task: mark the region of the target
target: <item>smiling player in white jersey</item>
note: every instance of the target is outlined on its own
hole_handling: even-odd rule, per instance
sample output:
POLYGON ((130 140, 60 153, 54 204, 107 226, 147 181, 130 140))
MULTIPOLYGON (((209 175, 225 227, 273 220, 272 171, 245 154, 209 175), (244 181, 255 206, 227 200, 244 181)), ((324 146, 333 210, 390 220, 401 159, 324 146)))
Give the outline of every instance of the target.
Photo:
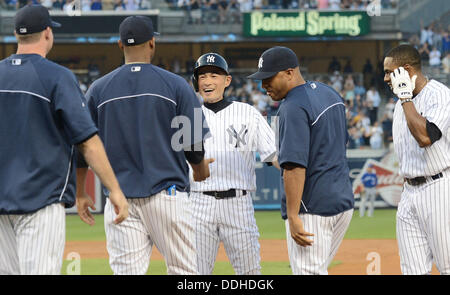
POLYGON ((393 127, 393 138, 395 151, 399 159, 399 172, 405 179, 401 200, 398 206, 397 219, 397 236, 399 248, 402 273, 411 275, 430 274, 434 262, 441 274, 450 274, 450 146, 450 89, 438 81, 432 80, 428 81, 421 71, 421 62, 419 53, 415 48, 409 45, 401 45, 389 51, 384 60, 385 81, 399 98, 394 110, 393 127))
POLYGON ((216 160, 210 167, 210 178, 201 182, 191 182, 191 198, 194 205, 194 213, 196 236, 197 262, 200 274, 206 275, 212 273, 220 242, 222 242, 236 274, 243 275, 249 275, 260 274, 260 246, 258 240, 259 234, 254 215, 254 210, 250 192, 256 190, 255 162, 255 152, 259 153, 262 162, 275 162, 276 156, 275 135, 265 119, 255 108, 245 103, 233 102, 224 99, 224 91, 229 85, 232 79, 228 72, 228 66, 224 58, 214 52, 202 55, 197 61, 194 69, 193 82, 194 87, 204 99, 203 109, 212 137, 205 141, 205 157, 210 157, 216 160))

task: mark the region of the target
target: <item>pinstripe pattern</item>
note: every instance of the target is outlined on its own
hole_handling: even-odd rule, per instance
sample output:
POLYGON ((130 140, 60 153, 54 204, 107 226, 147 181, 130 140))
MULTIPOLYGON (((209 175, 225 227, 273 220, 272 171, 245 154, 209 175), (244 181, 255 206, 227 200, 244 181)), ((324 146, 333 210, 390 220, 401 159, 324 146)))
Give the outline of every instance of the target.
POLYGON ((432 79, 413 100, 417 112, 431 122, 437 125, 442 133, 442 138, 427 148, 420 148, 417 142, 409 130, 400 100, 397 103, 394 110, 393 131, 393 136, 394 148, 399 160, 399 174, 408 178, 412 178, 420 176, 429 176, 437 174, 450 167, 450 120, 449 116, 450 112, 450 90, 444 85, 432 79))
POLYGON ((260 255, 259 234, 254 215, 254 210, 251 195, 247 195, 226 199, 216 199, 212 196, 192 192, 191 196, 194 206, 194 214, 196 237, 196 247, 198 256, 197 260, 200 274, 207 275, 212 273, 220 242, 222 241, 226 252, 237 275, 251 275, 260 274, 260 255))
POLYGON ((192 221, 192 205, 187 193, 177 191, 176 196, 170 196, 164 191, 153 196, 145 198, 134 198, 128 199, 129 205, 129 217, 119 225, 114 225, 113 221, 116 215, 108 198, 105 208, 105 228, 107 239, 107 248, 110 258, 110 265, 114 274, 141 275, 146 274, 149 265, 152 247, 154 244, 165 258, 168 274, 181 275, 197 274, 196 254, 194 243, 194 227, 192 221))
POLYGON ((65 243, 65 213, 64 208, 59 202, 45 207, 37 212, 31 214, 17 215, 0 215, 0 274, 18 274, 41 275, 55 275, 60 274, 63 260, 63 255, 65 243))
POLYGON ((397 232, 402 274, 430 274, 433 262, 442 274, 450 274, 450 202, 449 198, 450 184, 450 90, 446 86, 432 79, 413 100, 414 105, 418 113, 437 126, 442 131, 442 137, 427 148, 420 148, 410 131, 400 101, 396 106, 394 112, 393 132, 394 148, 399 160, 399 174, 408 178, 434 175, 442 172, 445 177, 434 181, 429 181, 425 184, 413 187, 405 183, 397 213, 397 232))
POLYGON ((205 140, 205 158, 213 158, 216 160, 210 166, 211 177, 201 182, 194 182, 191 168, 190 174, 191 186, 191 190, 196 192, 205 191, 223 191, 232 188, 252 191, 256 191, 255 156, 255 151, 259 152, 262 161, 272 161, 271 156, 275 154, 276 150, 274 133, 268 124, 265 118, 253 107, 245 103, 233 102, 231 105, 216 113, 202 106, 202 109, 211 132, 212 137, 205 140), (245 140, 245 144, 240 143, 237 148, 235 138, 230 142, 230 134, 227 130, 232 126, 239 133, 245 125, 248 131, 245 136, 241 135, 240 138, 245 140))
POLYGON ((255 159, 257 151, 262 161, 272 161, 276 151, 274 132, 259 112, 253 107, 245 103, 233 102, 232 104, 216 113, 202 106, 212 137, 205 141, 205 158, 214 158, 215 162, 210 165, 210 177, 202 182, 194 182, 191 174, 191 196, 194 207, 194 214, 199 273, 207 275, 212 273, 220 242, 224 243, 224 247, 236 274, 243 275, 253 275, 260 274, 260 246, 258 240, 259 234, 254 215, 254 211, 251 194, 243 196, 241 190, 256 191, 255 159), (237 197, 217 200, 214 197, 200 193, 206 191, 226 191, 230 189, 238 189, 237 197))
POLYGON ((288 251, 290 264, 294 275, 324 275, 328 274, 327 268, 332 261, 341 243, 349 225, 353 214, 353 209, 329 217, 309 214, 299 214, 305 230, 315 235, 311 237, 314 242, 312 246, 304 247, 300 246, 292 239, 289 228, 289 223, 287 219, 285 221, 287 241, 288 251))
POLYGON ((398 209, 397 216, 397 237, 400 255, 402 273, 406 275, 412 275, 431 274, 433 260, 441 274, 450 274, 450 201, 448 192, 450 191, 450 178, 447 174, 447 176, 427 184, 416 187, 411 186, 405 183, 398 209))

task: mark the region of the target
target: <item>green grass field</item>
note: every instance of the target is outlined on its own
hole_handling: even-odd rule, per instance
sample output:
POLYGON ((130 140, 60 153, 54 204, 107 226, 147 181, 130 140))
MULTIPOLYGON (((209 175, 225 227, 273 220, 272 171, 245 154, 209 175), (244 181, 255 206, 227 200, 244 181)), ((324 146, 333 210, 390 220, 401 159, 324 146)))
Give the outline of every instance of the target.
MULTIPOLYGON (((355 211, 349 228, 344 239, 395 239, 395 216, 396 210, 392 209, 380 209, 375 211, 374 217, 359 217, 359 212, 355 211)), ((68 215, 66 223, 66 241, 101 241, 106 239, 103 226, 103 215, 95 214, 96 224, 90 227, 82 222, 77 215, 68 215)), ((279 211, 257 211, 255 215, 260 233, 260 239, 285 239, 285 230, 284 221, 281 219, 279 211)), ((113 274, 106 259, 81 259, 81 274, 86 275, 104 275, 113 274)), ((292 273, 287 262, 266 262, 262 261, 262 274, 267 275, 287 275, 292 273)), ((148 274, 157 275, 166 274, 166 267, 164 261, 151 260, 148 274)), ((216 262, 215 268, 213 274, 229 275, 235 274, 229 262, 216 262)), ((64 261, 62 273, 67 275, 67 270, 73 261, 64 261)), ((339 261, 334 261, 331 267, 340 263, 339 261)))

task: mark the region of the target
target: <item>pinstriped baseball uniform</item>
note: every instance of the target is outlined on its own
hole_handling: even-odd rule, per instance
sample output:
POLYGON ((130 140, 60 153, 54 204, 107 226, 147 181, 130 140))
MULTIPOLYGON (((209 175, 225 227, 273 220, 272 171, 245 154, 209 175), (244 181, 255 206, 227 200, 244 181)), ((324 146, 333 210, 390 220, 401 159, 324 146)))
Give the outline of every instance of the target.
POLYGON ((165 258, 168 274, 197 274, 196 255, 194 244, 194 228, 192 222, 192 207, 187 193, 189 189, 189 169, 183 149, 201 141, 208 129, 201 129, 204 118, 198 100, 189 84, 181 77, 148 63, 126 64, 97 80, 93 83, 86 94, 90 111, 99 130, 99 135, 104 143, 105 149, 119 183, 129 203, 129 217, 123 222, 117 225, 113 224, 115 214, 109 200, 105 207, 105 227, 110 264, 114 274, 145 274, 149 265, 152 246, 155 245, 165 258), (176 118, 188 118, 191 123, 189 130, 192 137, 190 143, 184 142, 178 151, 172 144, 173 139, 181 127, 172 125, 176 118), (199 120, 200 130, 196 129, 196 119, 199 120), (170 196, 166 190, 171 190, 170 196))
POLYGON ((435 124, 442 133, 442 137, 430 146, 424 148, 420 147, 408 128, 406 119, 400 101, 397 102, 394 112, 393 131, 394 148, 399 160, 399 173, 406 178, 414 178, 423 176, 427 178, 426 183, 418 185, 411 185, 405 182, 397 214, 397 234, 401 263, 402 274, 431 274, 432 264, 434 262, 441 274, 450 274, 450 146, 450 89, 438 81, 431 80, 412 101, 418 113, 430 122, 435 124))
POLYGON ((267 162, 274 161, 276 152, 275 139, 274 133, 263 116, 253 107, 245 103, 235 102, 229 103, 225 99, 213 104, 215 108, 202 106, 212 137, 205 141, 205 157, 216 159, 210 166, 211 177, 202 182, 193 182, 191 172, 191 195, 194 206, 194 214, 199 273, 208 275, 212 273, 220 242, 222 241, 225 249, 236 274, 260 274, 259 234, 254 215, 254 209, 250 192, 256 190, 255 162, 255 152, 258 152, 262 161, 267 162), (236 197, 217 199, 213 196, 205 194, 202 192, 225 191, 236 189, 236 197))

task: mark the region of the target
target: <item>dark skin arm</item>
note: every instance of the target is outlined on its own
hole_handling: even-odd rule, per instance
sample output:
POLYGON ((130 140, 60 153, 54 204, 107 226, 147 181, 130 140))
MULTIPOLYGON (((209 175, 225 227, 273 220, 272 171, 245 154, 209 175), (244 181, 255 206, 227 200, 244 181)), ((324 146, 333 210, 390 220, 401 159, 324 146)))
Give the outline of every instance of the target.
POLYGON ((413 102, 407 102, 402 105, 407 122, 408 127, 411 133, 418 143, 421 148, 423 148, 431 145, 431 141, 428 134, 426 127, 426 119, 419 114, 416 109, 413 102))
POLYGON ((312 245, 313 241, 308 238, 310 236, 314 236, 315 235, 304 230, 303 223, 298 214, 300 210, 301 201, 304 188, 306 169, 301 167, 296 167, 288 166, 284 168, 283 177, 286 196, 286 200, 287 214, 289 223, 290 231, 292 237, 297 244, 304 247, 312 245))

